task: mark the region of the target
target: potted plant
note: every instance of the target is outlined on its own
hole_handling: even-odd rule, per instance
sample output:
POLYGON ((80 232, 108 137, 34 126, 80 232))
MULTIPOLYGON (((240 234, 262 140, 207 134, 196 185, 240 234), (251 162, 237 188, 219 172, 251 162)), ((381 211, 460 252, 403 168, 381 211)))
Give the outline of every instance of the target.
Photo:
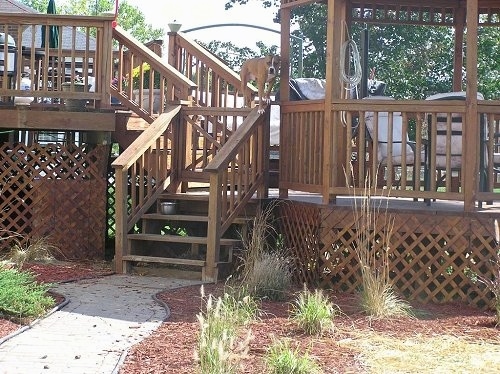
MULTIPOLYGON (((71 81, 61 83, 61 90, 65 92, 85 92, 85 86, 82 76, 78 75, 71 81)), ((69 111, 85 111, 86 106, 87 102, 87 99, 78 99, 66 98, 64 100, 65 108, 69 111)), ((88 85, 87 89, 91 87, 88 85)))

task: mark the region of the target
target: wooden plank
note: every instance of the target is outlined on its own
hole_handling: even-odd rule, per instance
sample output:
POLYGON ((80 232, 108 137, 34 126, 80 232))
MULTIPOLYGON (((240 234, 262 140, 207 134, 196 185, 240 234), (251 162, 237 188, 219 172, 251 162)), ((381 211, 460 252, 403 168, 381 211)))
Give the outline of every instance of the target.
POLYGON ((18 106, 12 109, 1 109, 0 113, 2 120, 0 123, 0 128, 7 128, 37 130, 63 130, 96 131, 115 131, 115 123, 116 117, 115 113, 109 112, 96 112, 92 111, 84 112, 52 111, 31 110, 27 107, 18 106))
MULTIPOLYGON (((154 242, 169 242, 189 244, 207 244, 207 237, 186 236, 168 235, 144 234, 129 234, 128 237, 129 240, 156 241, 154 242)), ((242 241, 235 239, 221 238, 220 241, 221 245, 225 245, 226 246, 238 244, 242 241)))
POLYGON ((197 194, 189 193, 182 193, 178 194, 172 193, 162 193, 159 197, 160 199, 171 200, 177 200, 198 201, 206 201, 208 202, 209 197, 208 192, 206 193, 195 193, 197 194))
MULTIPOLYGON (((143 219, 159 220, 172 221, 181 221, 202 222, 208 222, 208 216, 196 215, 175 214, 169 215, 153 213, 143 215, 143 219)), ((232 222, 238 224, 245 224, 251 221, 254 218, 244 217, 238 217, 232 222)))
POLYGON ((174 258, 159 257, 151 256, 128 255, 123 257, 123 261, 132 261, 152 263, 174 264, 179 265, 184 265, 197 266, 201 267, 205 266, 205 261, 201 260, 188 259, 174 258))

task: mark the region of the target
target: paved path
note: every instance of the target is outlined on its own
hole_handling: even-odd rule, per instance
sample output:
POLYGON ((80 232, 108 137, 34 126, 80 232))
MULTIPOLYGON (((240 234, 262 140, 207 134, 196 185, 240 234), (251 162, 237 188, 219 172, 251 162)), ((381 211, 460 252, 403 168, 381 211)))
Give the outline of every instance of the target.
POLYGON ((67 302, 61 309, 38 321, 21 333, 4 341, 0 346, 0 374, 35 374, 39 373, 76 374, 107 374, 116 373, 128 349, 152 333, 168 315, 168 308, 153 299, 158 291, 201 283, 193 280, 179 280, 166 278, 120 275, 114 275, 100 278, 60 284, 54 287, 55 291, 67 297, 67 302))

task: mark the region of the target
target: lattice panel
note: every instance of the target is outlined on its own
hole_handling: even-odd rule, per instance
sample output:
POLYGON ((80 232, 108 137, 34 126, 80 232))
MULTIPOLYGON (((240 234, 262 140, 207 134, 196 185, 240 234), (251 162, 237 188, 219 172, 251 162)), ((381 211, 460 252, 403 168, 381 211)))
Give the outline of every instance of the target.
MULTIPOLYGON (((20 234, 22 243, 30 238, 49 237, 50 241, 61 249, 67 258, 74 259, 103 258, 104 249, 106 202, 106 169, 109 146, 97 146, 91 149, 87 144, 81 147, 73 145, 50 144, 46 146, 17 144, 3 144, 0 148, 0 181, 1 185, 0 208, 2 215, 2 237, 6 239, 8 231, 20 234)), ((1 241, 2 249, 9 248, 13 242, 10 238, 1 241)))
MULTIPOLYGON (((409 299, 416 299, 426 302, 444 302, 460 300, 482 307, 486 306, 492 299, 488 291, 471 281, 471 276, 478 274, 485 276, 492 276, 491 262, 496 250, 494 236, 494 217, 478 214, 465 216, 459 213, 458 215, 420 212, 389 212, 381 211, 378 218, 377 235, 384 236, 383 226, 387 216, 395 218, 395 224, 390 236, 390 275, 396 290, 409 299)), ((354 249, 357 238, 354 212, 348 207, 327 207, 317 208, 318 213, 309 205, 303 203, 291 202, 282 207, 283 224, 282 229, 293 256, 296 257, 297 279, 312 285, 355 293, 361 286, 359 262, 354 249), (317 242, 319 233, 321 239, 317 242)), ((377 252, 383 248, 373 248, 377 252)))
POLYGON ((291 252, 294 263, 294 278, 300 284, 317 285, 320 279, 318 257, 320 245, 319 229, 321 209, 314 205, 298 205, 284 201, 277 205, 280 229, 284 236, 284 247, 291 252))

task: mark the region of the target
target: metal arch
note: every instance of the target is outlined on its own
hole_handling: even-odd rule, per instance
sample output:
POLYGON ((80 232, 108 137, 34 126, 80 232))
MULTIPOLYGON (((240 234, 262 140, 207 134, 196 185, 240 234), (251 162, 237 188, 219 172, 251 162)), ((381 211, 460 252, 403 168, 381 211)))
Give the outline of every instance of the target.
MULTIPOLYGON (((270 32, 281 34, 281 32, 267 27, 257 25, 241 23, 223 23, 219 24, 214 24, 201 26, 188 29, 182 31, 185 33, 211 28, 226 27, 246 27, 259 29, 270 32)), ((303 39, 294 35, 290 34, 290 37, 297 40, 299 45, 300 55, 299 53, 298 70, 298 76, 301 77, 303 70, 303 39)))

